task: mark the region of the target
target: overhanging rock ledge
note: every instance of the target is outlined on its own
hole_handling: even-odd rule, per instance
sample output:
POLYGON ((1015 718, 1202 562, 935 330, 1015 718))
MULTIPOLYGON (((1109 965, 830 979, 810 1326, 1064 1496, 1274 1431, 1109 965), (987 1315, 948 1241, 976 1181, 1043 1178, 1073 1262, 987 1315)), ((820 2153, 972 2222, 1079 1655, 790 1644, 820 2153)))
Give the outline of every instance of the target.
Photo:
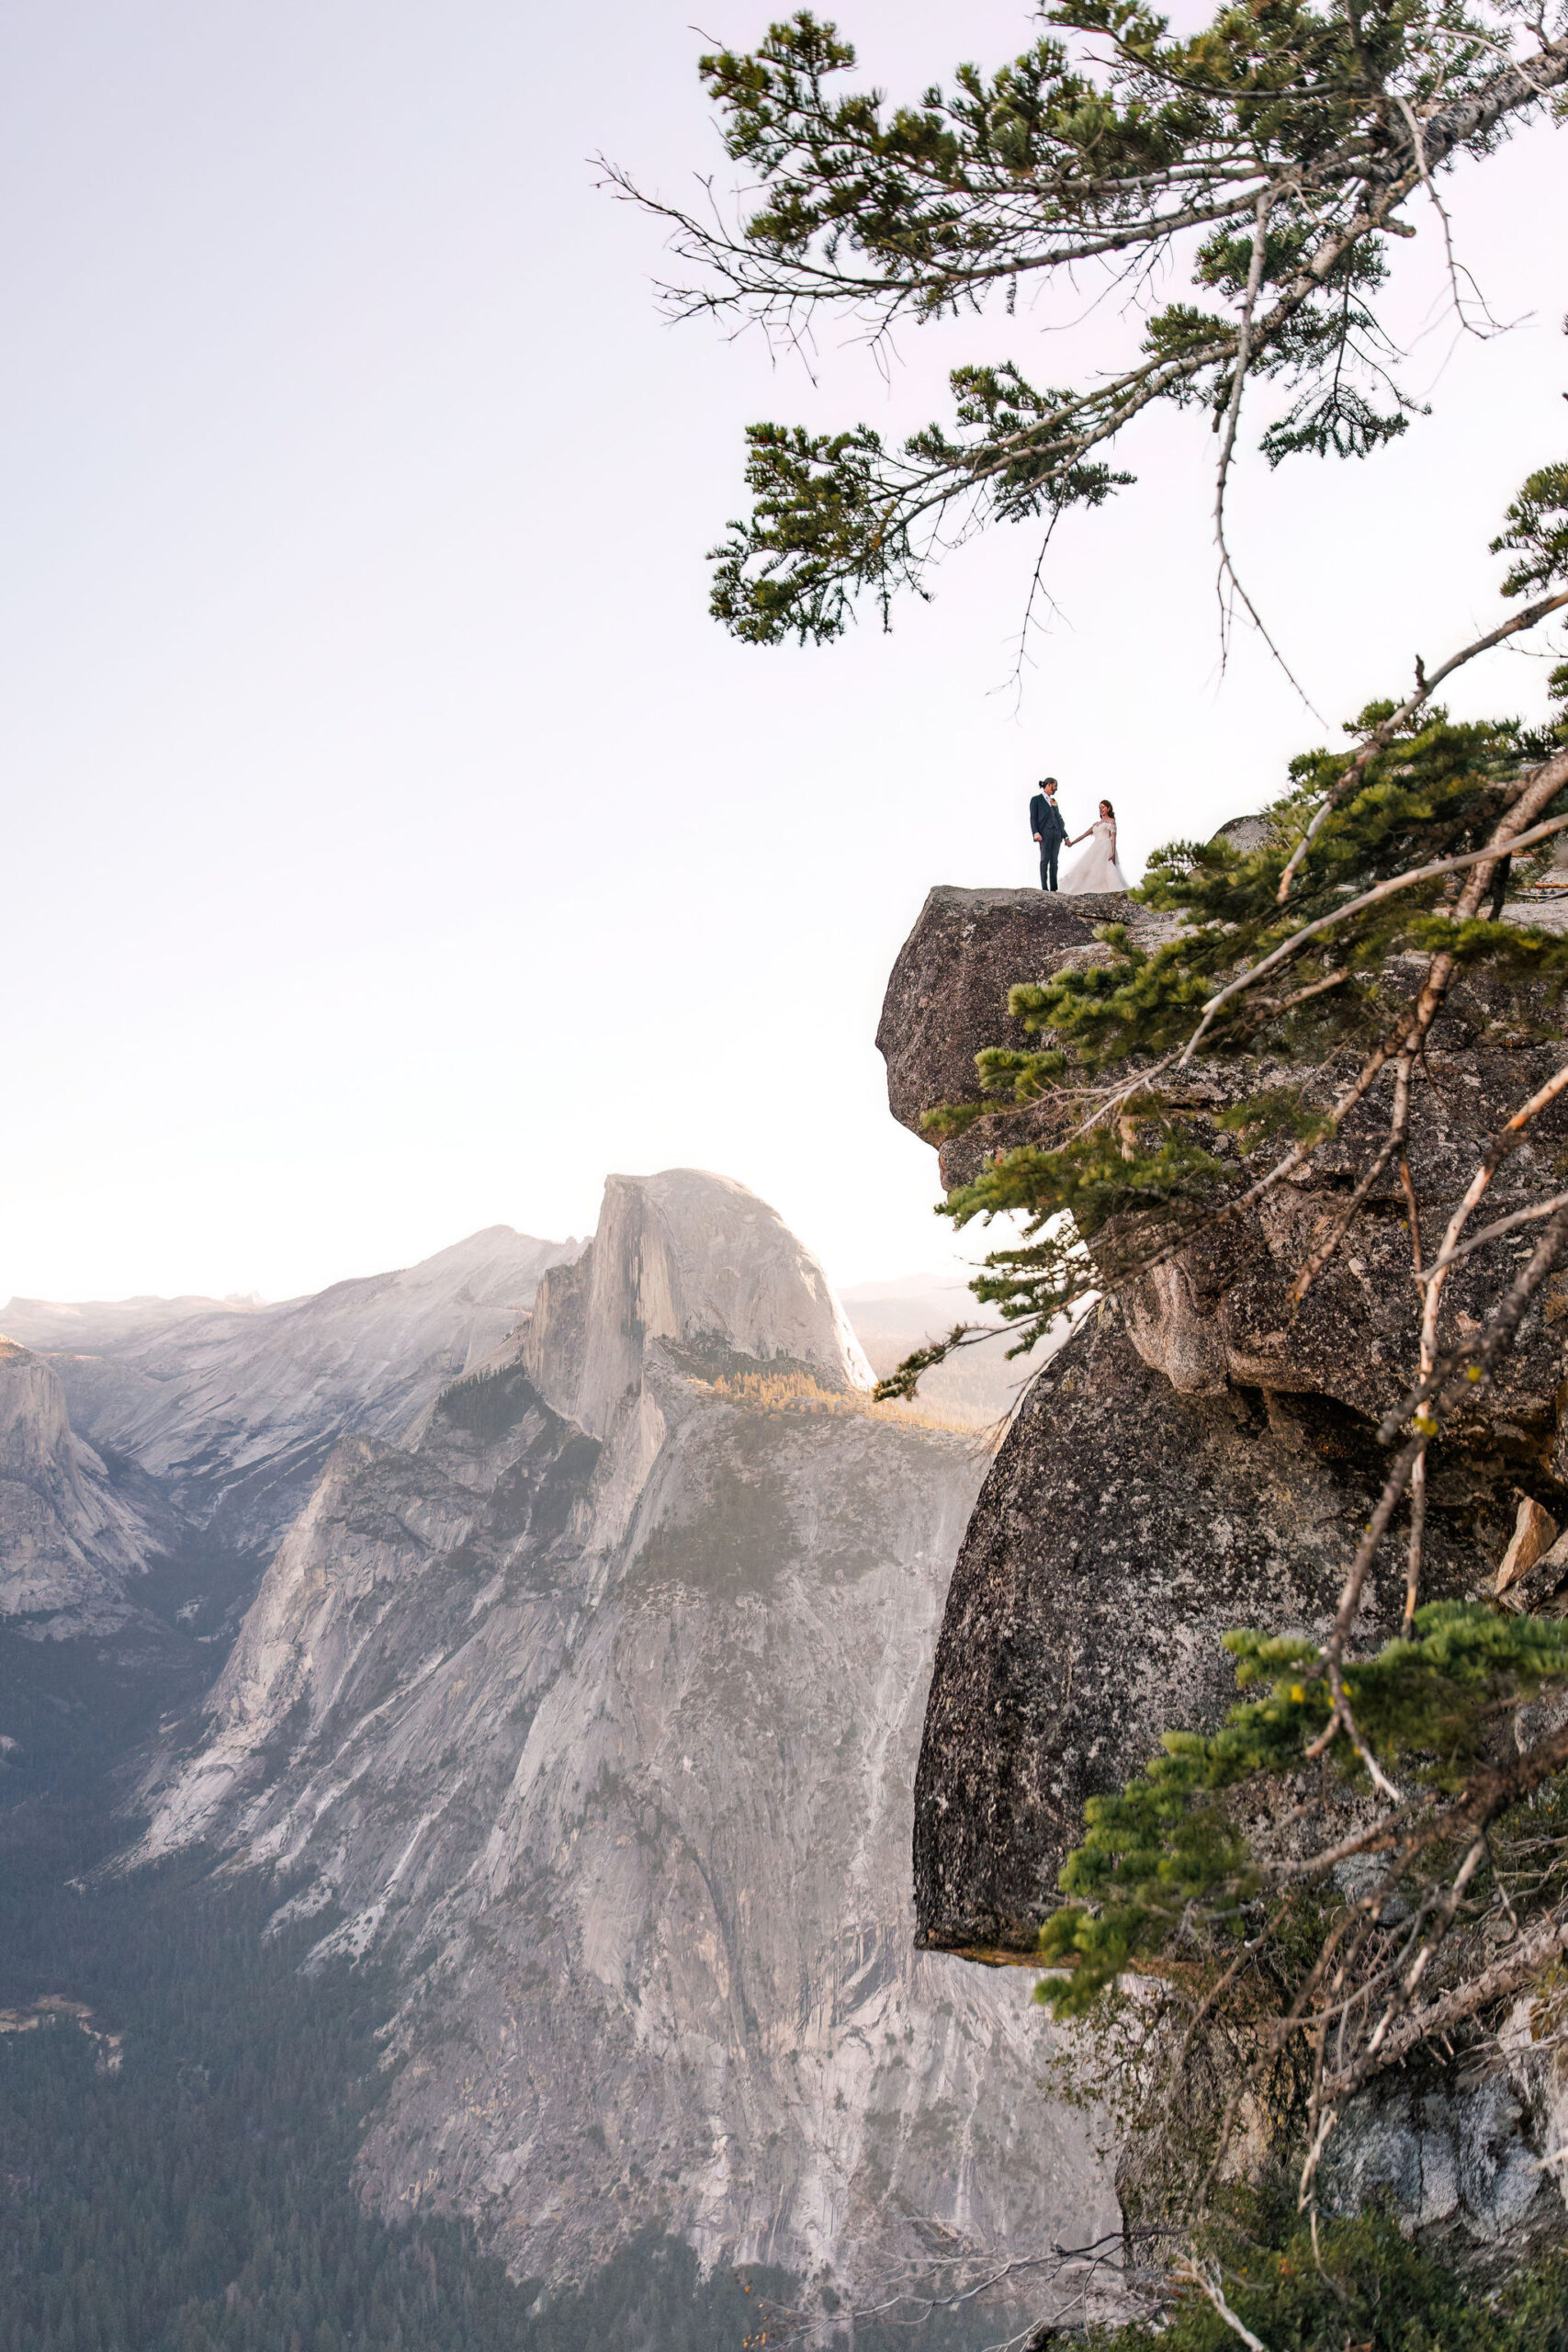
MULTIPOLYGON (((983 1488, 953 1577, 932 1679, 916 1789, 914 1862, 918 1942, 990 1962, 1028 1960, 1089 1797, 1120 1785, 1146 1761, 1168 1724, 1212 1727, 1235 1693, 1219 1634, 1238 1623, 1322 1629, 1385 1466, 1373 1432, 1415 1355, 1409 1234, 1396 1182, 1371 1193, 1353 1239, 1292 1317, 1287 1291, 1304 1246, 1342 1204, 1363 1137, 1348 1130, 1339 1152, 1319 1151, 1307 1180, 1268 1195, 1264 1215, 1235 1222, 1090 1315, 1031 1389, 983 1488)), ((1127 920, 1147 936, 1158 922, 1129 902, 942 888, 932 890, 892 973, 878 1031, 894 1115, 919 1133, 920 1114, 940 1102, 979 1099, 973 1057, 983 1046, 1021 1042, 1006 1009, 1009 988, 1105 952, 1091 926, 1127 920)), ((1526 1318, 1507 1376, 1457 1441, 1433 1452, 1425 1589, 1428 1599, 1476 1590, 1498 1564, 1524 1492, 1568 1523, 1568 1386, 1563 1380, 1568 1286, 1526 1318)), ((1465 982, 1434 1030, 1412 1169, 1423 1228, 1448 1216, 1495 1125, 1561 1058, 1560 1007, 1543 1003, 1526 1035, 1465 982)), ((1481 1315, 1513 1264, 1511 1239, 1457 1267, 1445 1297, 1445 1328, 1481 1315)), ((1534 1190, 1568 1137, 1568 1114, 1557 1109, 1498 1176, 1497 1214, 1534 1190)), ((942 1150, 942 1180, 962 1182, 1004 1134, 984 1120, 942 1150)), ((1396 1620, 1401 1594, 1376 1592, 1361 1621, 1368 1638, 1396 1620)), ((1224 1073, 1199 1080, 1224 1107, 1224 1073)))

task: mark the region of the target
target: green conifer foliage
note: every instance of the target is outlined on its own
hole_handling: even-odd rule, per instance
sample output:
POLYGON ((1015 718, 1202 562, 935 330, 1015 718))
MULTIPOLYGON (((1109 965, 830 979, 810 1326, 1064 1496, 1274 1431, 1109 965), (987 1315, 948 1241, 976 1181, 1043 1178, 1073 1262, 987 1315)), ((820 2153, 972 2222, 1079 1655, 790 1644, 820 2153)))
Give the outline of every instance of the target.
POLYGON ((1174 2268, 1153 2321, 1089 2335, 1089 2352, 1236 2352, 1242 2326, 1271 2352, 1563 2352, 1568 2346, 1568 2269, 1559 2255, 1526 2266, 1505 2286, 1479 2281, 1411 2241, 1382 2212, 1309 2228, 1278 2198, 1230 2200, 1232 2210, 1202 2232, 1192 2254, 1174 2268))
MULTIPOLYGON (((1119 1794, 1089 1801, 1085 1838, 1063 1868, 1062 1887, 1072 1899, 1042 1928, 1042 1957, 1071 1972, 1038 1988, 1059 2017, 1084 2014, 1125 1970, 1176 1959, 1218 1974, 1265 1923, 1269 1892, 1309 1886, 1325 1915, 1347 1908, 1333 1890, 1332 1865, 1296 1852, 1276 1866, 1258 1850, 1228 1797, 1247 1783, 1254 1811, 1264 1781, 1290 1782, 1309 1768, 1334 1711, 1321 1649, 1314 1641, 1239 1630, 1225 1637, 1244 1689, 1265 1682, 1268 1695, 1238 1703, 1215 1735, 1167 1731, 1161 1754, 1119 1794)), ((1377 1832, 1360 1850, 1402 1858, 1404 1870, 1393 1871, 1384 1906, 1405 1905, 1406 1880, 1424 1884, 1440 1858, 1461 1862, 1484 1812, 1488 1829, 1532 1793, 1528 1776, 1495 1763, 1495 1724, 1506 1712, 1568 1679, 1568 1624, 1449 1601, 1418 1610, 1413 1633, 1357 1661, 1346 1679, 1362 1739, 1373 1756, 1407 1782, 1397 1836, 1377 1832)), ((1303 1808, 1339 1826, 1352 1821, 1370 1787, 1360 1753, 1344 1743, 1331 1748, 1322 1770, 1350 1785, 1345 1794, 1327 1782, 1303 1808)), ((1568 1758, 1568 1740, 1557 1740, 1537 1762, 1538 1787, 1568 1758)), ((1555 1902, 1568 1888, 1568 1851, 1545 1872, 1544 1886, 1555 1902)), ((1517 1833, 1536 1840, 1548 1817, 1538 1810, 1520 1816, 1517 1833)), ((1491 1829, 1492 1872, 1505 1835, 1491 1829)))
MULTIPOLYGON (((1174 842, 1156 850, 1135 898, 1180 926, 1151 951, 1122 923, 1100 927, 1101 957, 1011 988, 1008 1004, 1026 1042, 977 1056, 981 1099, 930 1110, 921 1124, 937 1141, 983 1126, 988 1148, 977 1172, 942 1204, 957 1226, 1010 1213, 1024 1218, 1024 1240, 988 1253, 975 1295, 1019 1327, 1020 1354, 1089 1292, 1114 1288, 1311 1159, 1385 1072, 1410 1071, 1395 1101, 1393 1145, 1406 1133, 1423 1043, 1453 978, 1467 971, 1517 995, 1516 1021, 1534 1027, 1568 981, 1568 939, 1536 925, 1495 920, 1487 897, 1542 876, 1568 812, 1568 662, 1551 673, 1552 716, 1532 728, 1516 718, 1459 723, 1432 696, 1442 678, 1497 643, 1536 628, 1568 608, 1568 467, 1556 463, 1529 477, 1493 549, 1516 556, 1503 594, 1534 601, 1461 650, 1404 699, 1370 704, 1346 727, 1347 748, 1315 747, 1292 761, 1287 789, 1263 811, 1264 839, 1245 852, 1226 840, 1174 842), (1186 1071, 1207 1064, 1244 1081, 1224 1109, 1195 1109, 1186 1071), (1309 1083, 1327 1071, 1357 1073, 1335 1098, 1309 1083), (1427 964, 1413 1013, 1410 957, 1427 964)), ((912 1395, 924 1370, 978 1332, 960 1326, 942 1345, 919 1352, 881 1385, 882 1396, 912 1395)))
MULTIPOLYGON (((1224 0, 1201 31, 1180 38, 1142 0, 1060 0, 1037 11, 1048 29, 992 75, 969 63, 904 106, 853 83, 857 52, 833 24, 805 10, 773 25, 753 51, 716 51, 700 63, 728 152, 751 191, 736 214, 686 212, 643 197, 618 169, 611 184, 662 218, 694 277, 668 292, 674 311, 753 321, 782 344, 804 337, 819 305, 848 312, 873 340, 906 321, 931 322, 998 301, 1010 315, 1054 281, 1118 286, 1134 345, 1106 375, 1075 385, 1035 386, 1013 359, 953 371, 953 413, 890 447, 869 426, 820 434, 768 422, 749 428, 746 478, 753 507, 715 551, 714 614, 743 641, 827 640, 840 635, 863 594, 886 620, 896 594, 925 587, 941 548, 993 522, 1053 523, 1067 508, 1097 506, 1129 480, 1105 456, 1134 417, 1162 401, 1204 413, 1218 432, 1220 513, 1247 385, 1269 379, 1285 393, 1258 440, 1271 465, 1300 453, 1363 458, 1405 430, 1416 405, 1392 374, 1401 356, 1382 308, 1390 238, 1416 236, 1415 207, 1447 243, 1442 186, 1458 163, 1491 155, 1518 123, 1552 107, 1568 78, 1568 23, 1560 6, 1533 15, 1500 0, 1368 0, 1349 8, 1224 0), (1156 304, 1168 272, 1187 276, 1189 297, 1156 304)), ((1449 251, 1454 304, 1475 304, 1449 251)))
MULTIPOLYGON (((1388 2067, 1466 2035, 1522 1993, 1553 2020, 1568 1954, 1568 1719, 1528 1711, 1568 1682, 1568 1623, 1480 1602, 1420 1604, 1427 1452, 1495 1379, 1534 1297, 1568 1251, 1568 1170, 1538 1149, 1500 1227, 1483 1222, 1490 1181, 1568 1087, 1568 1057, 1509 1110, 1465 1171, 1446 1231, 1419 1234, 1405 1154, 1431 1113, 1426 1043, 1460 977, 1500 1034, 1562 1050, 1568 938, 1500 907, 1540 876, 1568 819, 1568 725, 1561 668, 1546 723, 1456 721, 1433 693, 1457 665, 1568 607, 1568 470, 1552 464, 1529 477, 1494 548, 1511 560, 1504 597, 1533 600, 1395 702, 1371 705, 1347 729, 1348 746, 1299 757, 1254 846, 1178 842, 1156 854, 1136 898, 1177 922, 1153 948, 1119 924, 1100 932, 1100 952, 1010 990, 1021 1043, 978 1056, 979 1099, 930 1115, 939 1136, 966 1132, 974 1173, 942 1204, 954 1222, 1021 1215, 1024 1236, 991 1252, 975 1289, 1016 1326, 1022 1352, 1088 1293, 1132 1285, 1334 1148, 1346 1204, 1319 1225, 1290 1289, 1298 1305, 1349 1237, 1379 1176, 1404 1168, 1418 1331, 1401 1401, 1380 1424, 1389 1470, 1324 1639, 1239 1627, 1227 1637, 1243 1695, 1217 1732, 1172 1725, 1145 1772, 1088 1805, 1084 1838, 1061 1872, 1064 1904, 1042 1924, 1043 1996, 1061 2017, 1082 2017, 1111 2000, 1131 1972, 1158 1984, 1149 2038, 1162 2114, 1206 2035, 1228 2036, 1235 2095, 1188 2188, 1201 2212, 1243 2098, 1264 2096, 1299 2156, 1304 2204, 1344 2107, 1388 2067), (1528 1238, 1484 1318, 1456 1334, 1438 1324, 1447 1267, 1497 1230, 1528 1238), (1406 1550, 1406 1613, 1399 1637, 1364 1652, 1356 1627, 1369 1573, 1396 1532, 1406 1550)), ((968 1332, 962 1328, 884 1384, 899 1394, 968 1332)))

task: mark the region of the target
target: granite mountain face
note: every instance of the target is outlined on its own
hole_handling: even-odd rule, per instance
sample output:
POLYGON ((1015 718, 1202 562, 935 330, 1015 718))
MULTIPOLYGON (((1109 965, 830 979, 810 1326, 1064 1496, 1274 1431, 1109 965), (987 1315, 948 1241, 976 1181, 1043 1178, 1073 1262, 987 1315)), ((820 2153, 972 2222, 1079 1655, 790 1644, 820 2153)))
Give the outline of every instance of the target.
MULTIPOLYGON (((1087 1315, 1028 1393, 986 1482, 954 1568, 939 1637, 915 1793, 915 1901, 921 1945, 994 1960, 1029 1953, 1089 1800, 1119 1788, 1143 1767, 1167 1726, 1214 1728, 1236 1695, 1222 1634, 1238 1623, 1323 1635, 1388 1466, 1375 1432, 1416 1357, 1407 1202, 1393 1172, 1371 1189, 1352 1240, 1296 1309, 1289 1287, 1307 1249, 1341 1209, 1378 1112, 1367 1103, 1304 1169, 1247 1216, 1212 1228, 1087 1315)), ((1438 2056, 1360 2097, 1343 2127, 1337 2194, 1350 2211, 1388 2193, 1407 2220, 1493 2249, 1562 2233, 1568 2187, 1552 2154, 1568 2139, 1568 2063, 1555 2036, 1534 2043, 1529 2000, 1520 1998, 1500 2039, 1505 2066, 1471 2081, 1438 2056)), ((1111 915, 1150 947, 1171 927, 1146 910, 1040 893, 933 889, 891 976, 879 1031, 894 1115, 914 1129, 937 1102, 980 1102, 976 1054, 1019 1041, 1008 986, 1107 956, 1083 919, 1111 915)), ((1423 1587, 1427 1598, 1489 1596, 1524 1501, 1568 1524, 1568 1405, 1563 1334, 1568 1283, 1554 1275, 1493 1387, 1450 1427, 1430 1467, 1423 1587)), ((1439 1234, 1507 1109, 1561 1063, 1562 1005, 1541 983, 1528 1023, 1481 978, 1466 974, 1451 988, 1427 1045, 1428 1087, 1406 1153, 1419 1231, 1439 1234)), ((1157 2212, 1188 2176, 1202 2105, 1191 2095, 1171 2128, 1134 2142, 1119 2175, 1129 2218, 1157 2212)), ((1445 1295, 1445 1332, 1474 1330, 1531 1244, 1510 1230, 1457 1267, 1445 1295)), ((1499 1174, 1489 1203, 1500 1214, 1550 1191, 1568 1137, 1568 1112, 1554 1103, 1499 1174)), ((964 1182, 1004 1133, 986 1115, 942 1147, 943 1182, 964 1182)), ((1255 1080, 1216 1066, 1184 1079, 1188 1113, 1213 1114, 1255 1080)), ((1403 1606, 1403 1569, 1367 1589, 1359 1634, 1392 1634, 1403 1606)), ((1547 1553, 1529 1605, 1568 1614, 1568 1563, 1547 1553)), ((1419 984, 1420 958, 1384 972, 1388 990, 1419 984)), ((1303 1098, 1320 1102, 1334 1082, 1326 1070, 1309 1074, 1303 1098)), ((1231 2087, 1220 2067, 1210 2086, 1218 2105, 1231 2087)))
POLYGON ((144 1499, 141 1509, 112 1484, 102 1458, 71 1429, 62 1381, 51 1363, 9 1339, 0 1338, 0 1617, 32 1620, 61 1634, 117 1623, 123 1614, 121 1595, 166 1530, 166 1515, 144 1499))
POLYGON ((544 1241, 495 1226, 408 1269, 338 1283, 313 1296, 267 1306, 193 1298, 75 1305, 13 1298, 0 1312, 0 1331, 48 1361, 59 1376, 73 1430, 108 1459, 150 1479, 178 1521, 251 1552, 274 1544, 307 1498, 324 1460, 341 1436, 358 1429, 384 1438, 400 1436, 445 1382, 491 1350, 531 1304, 544 1272, 577 1254, 578 1243, 544 1241))
POLYGON ((147 1856, 207 1838, 234 1863, 274 1871, 286 1916, 324 1915, 314 1965, 374 1951, 393 1958, 401 1996, 387 2037, 395 2072, 361 2151, 364 2180, 383 2211, 459 2210, 518 2273, 581 2277, 649 2223, 683 2234, 710 2260, 764 2260, 850 2290, 962 2251, 1090 2239, 1115 2219, 1108 2176, 1082 2117, 1044 2096, 1045 2030, 1020 1980, 914 1950, 908 1860, 909 1799, 933 1644, 950 1569, 987 1465, 971 1437, 867 1410, 863 1359, 818 1266, 761 1201, 723 1178, 683 1172, 609 1181, 597 1238, 576 1261, 548 1269, 524 1329, 435 1396, 404 1445, 357 1433, 338 1446, 266 1574, 190 1752, 161 1758, 151 1779, 147 1856))

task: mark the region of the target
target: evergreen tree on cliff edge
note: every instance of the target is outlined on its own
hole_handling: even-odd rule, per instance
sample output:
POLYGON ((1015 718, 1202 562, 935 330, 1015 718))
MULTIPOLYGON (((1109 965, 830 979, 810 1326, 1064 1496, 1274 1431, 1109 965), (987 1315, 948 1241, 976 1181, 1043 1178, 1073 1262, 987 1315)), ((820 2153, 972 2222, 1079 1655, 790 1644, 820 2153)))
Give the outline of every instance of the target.
MULTIPOLYGON (((1154 949, 1109 926, 1097 956, 1012 989, 1019 1044, 981 1055, 973 1099, 930 1115, 936 1133, 978 1128, 978 1171, 944 1204, 956 1222, 1021 1214, 1024 1240, 991 1253, 976 1288, 1031 1344, 1090 1290, 1114 1296, 1335 1157, 1339 1201, 1303 1244, 1289 1288, 1295 1313, 1393 1186, 1404 1188, 1415 1331, 1400 1403, 1381 1420, 1387 1476, 1322 1641, 1240 1627, 1229 1637, 1243 1696, 1218 1732, 1173 1727, 1145 1775, 1093 1804, 1042 1937, 1043 1994, 1061 2014, 1122 2018, 1130 1972, 1148 2120, 1182 2113, 1195 2056, 1226 2037, 1234 2095, 1207 2124, 1151 2277, 1178 2345, 1435 2346, 1568 2343, 1568 2286, 1560 2271, 1477 2300, 1376 2222, 1319 2225, 1323 2157, 1349 2103, 1423 2049, 1477 2053, 1520 1999, 1537 2041, 1568 2032, 1568 1553, 1538 1558, 1526 1512, 1489 1597, 1431 1602, 1422 1593, 1428 1463, 1464 1438, 1568 1253, 1568 1161, 1540 1147, 1561 1115, 1568 942, 1521 909, 1568 823, 1568 660, 1558 660, 1546 721, 1455 722, 1436 696, 1446 678, 1501 644, 1550 629, 1568 607, 1568 465, 1545 454, 1499 523, 1502 607, 1482 632, 1296 762, 1254 848, 1179 842, 1157 853, 1137 898, 1177 921, 1154 949), (1485 1139, 1439 1230, 1423 1232, 1409 1165, 1432 1104, 1432 1032, 1461 990, 1555 1054, 1485 1139), (1234 2188, 1235 2135, 1274 2116, 1276 2168, 1247 2200, 1234 2188), (1357 1633, 1371 1584, 1393 1577, 1404 1600, 1398 1636, 1369 1650, 1357 1633), (1454 1313, 1451 1273, 1467 1260, 1497 1272, 1484 1316, 1454 1313)), ((1112 455, 1128 424, 1160 401, 1195 413, 1194 461, 1212 465, 1222 609, 1254 613, 1225 548, 1226 486, 1258 387, 1273 385, 1266 458, 1371 458, 1416 417, 1383 306, 1393 239, 1437 235, 1461 322, 1479 314, 1442 198, 1456 170, 1483 167, 1520 124, 1568 111, 1568 11, 1492 1, 1225 6, 1189 39, 1134 0, 1086 0, 1043 9, 1043 35, 995 75, 969 67, 901 107, 855 85, 856 53, 834 25, 802 11, 746 53, 719 51, 701 62, 728 154, 755 184, 750 209, 694 215, 613 185, 661 216, 690 275, 666 297, 677 315, 716 314, 794 341, 823 305, 852 315, 872 339, 1099 271, 1122 289, 1122 364, 1081 384, 1036 385, 1011 358, 952 372, 953 413, 893 448, 863 424, 828 435, 768 422, 748 431, 750 511, 715 552, 714 615, 746 642, 830 641, 867 597, 886 626, 900 592, 927 594, 935 560, 994 521, 1033 524, 1043 562, 1056 517, 1130 487, 1112 455), (1186 298, 1156 305, 1150 288, 1179 271, 1186 298)), ((897 1395, 972 1332, 961 1328, 884 1385, 897 1395)))

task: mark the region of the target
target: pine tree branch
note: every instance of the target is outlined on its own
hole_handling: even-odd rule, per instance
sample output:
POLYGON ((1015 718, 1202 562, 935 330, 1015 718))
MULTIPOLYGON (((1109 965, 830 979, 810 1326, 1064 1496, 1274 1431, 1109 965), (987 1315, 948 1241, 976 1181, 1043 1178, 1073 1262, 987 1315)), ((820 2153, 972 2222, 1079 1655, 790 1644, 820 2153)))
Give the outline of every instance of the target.
POLYGON ((1535 626, 1568 604, 1568 589, 1538 602, 1462 649, 1427 676, 1418 662, 1418 690, 1371 731, 1359 749, 1351 763, 1322 800, 1286 864, 1278 887, 1277 900, 1281 907, 1287 902, 1295 875, 1327 819, 1357 786, 1373 758, 1388 747, 1446 678, 1481 654, 1535 626))
MULTIPOLYGON (((1393 876, 1302 928, 1255 966, 1217 992, 1204 1006, 1200 1024, 1179 1056, 1179 1063, 1187 1062, 1206 1035, 1215 1012, 1297 955, 1307 943, 1405 890, 1466 869, 1485 868, 1484 881, 1504 854, 1516 854, 1568 829, 1568 816, 1547 820, 1519 831, 1506 833, 1502 825, 1485 848, 1430 863, 1393 876)), ((1542 806, 1568 783, 1568 755, 1565 752, 1539 773, 1548 781, 1538 799, 1542 806)), ((1455 922, 1466 919, 1475 909, 1454 910, 1455 922)), ((1484 890, 1479 887, 1474 894, 1477 904, 1484 890)))

